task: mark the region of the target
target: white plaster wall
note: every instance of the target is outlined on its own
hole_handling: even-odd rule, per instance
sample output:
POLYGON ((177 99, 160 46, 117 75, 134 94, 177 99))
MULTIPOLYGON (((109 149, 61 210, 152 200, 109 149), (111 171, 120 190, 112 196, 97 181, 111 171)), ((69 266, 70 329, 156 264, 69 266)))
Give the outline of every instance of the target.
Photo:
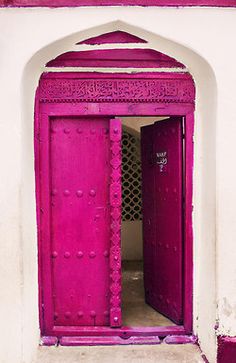
POLYGON ((37 304, 37 259, 34 184, 33 159, 33 108, 35 88, 44 63, 58 54, 71 48, 71 45, 83 38, 115 29, 127 30, 148 39, 153 47, 176 58, 187 65, 195 80, 197 87, 196 129, 195 134, 194 207, 194 331, 198 335, 201 346, 211 363, 215 363, 215 353, 216 349, 214 327, 217 316, 216 301, 219 306, 218 316, 220 320, 219 333, 236 334, 236 321, 235 317, 236 293, 235 259, 236 219, 235 215, 236 193, 236 173, 233 160, 236 130, 235 116, 235 53, 236 9, 160 8, 107 7, 102 8, 56 9, 0 9, 0 93, 1 97, 0 138, 1 177, 0 182, 1 201, 0 208, 0 256, 1 332, 0 363, 30 363, 35 355, 39 337, 37 304), (215 163, 217 159, 217 173, 215 176, 215 163), (218 101, 216 104, 216 92, 218 92, 218 101), (214 221, 217 215, 217 227, 214 221))
POLYGON ((121 234, 122 256, 122 260, 142 260, 143 258, 143 249, 142 228, 142 221, 136 220, 134 221, 123 221, 121 227, 121 234))
POLYGON ((218 332, 225 335, 236 336, 236 215, 235 211, 236 201, 236 169, 235 165, 236 111, 235 105, 236 97, 234 87, 236 80, 236 73, 234 67, 233 55, 226 59, 222 53, 219 57, 219 62, 225 66, 224 72, 219 73, 218 82, 226 84, 224 88, 218 87, 218 96, 220 101, 218 107, 219 120, 217 134, 217 227, 217 283, 219 311, 219 327, 218 332), (222 115, 226 109, 226 118, 222 115))

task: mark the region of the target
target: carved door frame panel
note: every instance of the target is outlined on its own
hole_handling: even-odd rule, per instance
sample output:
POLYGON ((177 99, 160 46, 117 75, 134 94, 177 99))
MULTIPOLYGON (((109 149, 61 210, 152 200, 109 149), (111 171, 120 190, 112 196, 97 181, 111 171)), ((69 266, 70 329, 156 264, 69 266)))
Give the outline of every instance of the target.
MULTIPOLYGON (((117 339, 131 337, 146 337, 156 335, 163 337, 170 335, 188 335, 192 333, 193 306, 193 244, 192 221, 192 194, 193 172, 193 141, 195 97, 195 87, 191 75, 187 73, 138 73, 134 74, 120 73, 105 73, 51 72, 42 74, 36 94, 35 111, 35 161, 38 240, 39 290, 40 324, 43 344, 50 345, 58 342, 63 345, 84 344, 76 339, 82 336, 90 337, 93 342, 95 335, 109 338, 112 345, 112 338, 117 339), (185 187, 184 240, 184 264, 183 269, 184 287, 183 296, 184 322, 183 326, 159 327, 124 327, 119 328, 101 327, 66 327, 55 329, 50 337, 45 337, 44 320, 44 305, 42 286, 42 276, 41 272, 44 267, 42 249, 43 245, 42 236, 42 216, 43 212, 40 208, 40 186, 43 180, 40 171, 40 140, 42 136, 40 126, 40 117, 59 116, 107 116, 111 117, 126 116, 183 116, 185 132, 185 168, 184 183, 185 187)), ((85 345, 90 343, 86 340, 85 345)), ((122 339, 118 344, 122 344, 122 339)))

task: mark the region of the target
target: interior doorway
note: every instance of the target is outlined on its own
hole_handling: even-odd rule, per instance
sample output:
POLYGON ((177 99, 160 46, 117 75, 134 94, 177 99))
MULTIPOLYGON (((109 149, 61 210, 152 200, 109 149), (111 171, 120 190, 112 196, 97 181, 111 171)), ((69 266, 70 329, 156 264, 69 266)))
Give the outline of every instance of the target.
POLYGON ((122 234, 121 242, 122 246, 122 313, 123 325, 151 327, 158 326, 172 326, 182 323, 183 318, 182 314, 183 308, 182 304, 183 266, 182 252, 183 248, 183 179, 183 159, 184 155, 183 122, 182 118, 166 117, 145 117, 121 117, 123 127, 122 138, 122 234), (175 273, 175 279, 168 273, 168 269, 175 273), (164 227, 166 218, 168 221, 168 230, 164 227), (175 269, 168 267, 168 263, 172 263, 175 269))

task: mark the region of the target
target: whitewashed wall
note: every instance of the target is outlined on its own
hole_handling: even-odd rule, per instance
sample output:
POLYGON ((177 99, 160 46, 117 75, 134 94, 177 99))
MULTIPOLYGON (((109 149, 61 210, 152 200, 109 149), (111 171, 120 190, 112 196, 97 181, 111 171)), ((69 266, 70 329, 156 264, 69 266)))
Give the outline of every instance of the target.
POLYGON ((194 196, 194 331, 198 335, 201 347, 211 363, 215 363, 215 321, 219 318, 219 333, 232 335, 236 334, 236 321, 235 317, 236 305, 236 215, 235 211, 236 199, 236 173, 234 160, 236 128, 235 87, 236 80, 235 57, 236 9, 212 9, 190 8, 181 9, 161 8, 114 8, 47 9, 0 9, 0 97, 1 101, 0 132, 0 158, 1 162, 0 197, 0 279, 1 363, 28 363, 32 361, 37 348, 39 335, 37 303, 37 258, 34 187, 33 152, 33 108, 35 88, 44 63, 69 48, 80 39, 115 29, 125 30, 149 40, 153 47, 174 57, 187 65, 195 80, 197 88, 197 97, 195 145, 194 196))

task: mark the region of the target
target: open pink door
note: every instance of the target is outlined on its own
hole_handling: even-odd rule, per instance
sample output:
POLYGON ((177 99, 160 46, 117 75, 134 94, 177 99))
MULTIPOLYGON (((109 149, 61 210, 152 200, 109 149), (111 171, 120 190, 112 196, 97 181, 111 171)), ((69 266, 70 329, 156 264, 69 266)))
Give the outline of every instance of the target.
POLYGON ((163 314, 178 324, 181 324, 183 320, 183 298, 182 294, 183 276, 183 173, 183 150, 182 121, 180 117, 171 117, 170 119, 146 126, 141 129, 142 164, 143 222, 144 264, 144 274, 145 294, 146 302, 159 312, 163 314))
POLYGON ((57 117, 43 114, 41 120, 40 167, 40 204, 41 232, 42 284, 43 334, 56 334, 77 326, 121 326, 121 260, 120 243, 121 189, 121 120, 107 118, 57 117))

